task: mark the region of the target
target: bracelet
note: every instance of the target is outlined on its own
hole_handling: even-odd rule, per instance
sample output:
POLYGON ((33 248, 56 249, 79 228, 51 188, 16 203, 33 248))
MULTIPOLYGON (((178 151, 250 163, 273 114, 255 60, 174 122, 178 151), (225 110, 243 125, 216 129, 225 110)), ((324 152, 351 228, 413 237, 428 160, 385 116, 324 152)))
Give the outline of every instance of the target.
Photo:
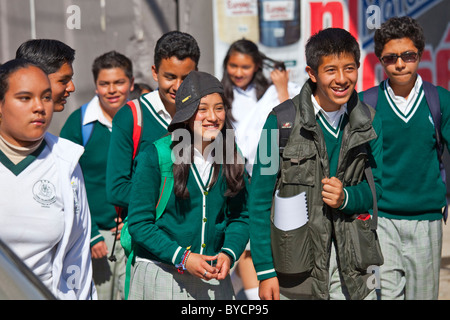
POLYGON ((180 274, 183 274, 185 272, 186 268, 186 262, 189 255, 191 251, 187 249, 184 253, 182 257, 181 262, 175 266, 180 274))

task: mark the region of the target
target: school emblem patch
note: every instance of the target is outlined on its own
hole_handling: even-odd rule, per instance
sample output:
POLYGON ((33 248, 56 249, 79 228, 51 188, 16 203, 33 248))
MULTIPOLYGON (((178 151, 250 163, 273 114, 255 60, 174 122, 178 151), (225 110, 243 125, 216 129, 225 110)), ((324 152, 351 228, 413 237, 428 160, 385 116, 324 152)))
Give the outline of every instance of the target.
POLYGON ((282 128, 285 129, 292 128, 292 124, 291 122, 287 122, 282 124, 282 128))
POLYGON ((56 189, 54 185, 49 181, 45 180, 40 180, 34 184, 32 192, 33 192, 33 197, 36 201, 45 206, 48 206, 56 202, 56 189))

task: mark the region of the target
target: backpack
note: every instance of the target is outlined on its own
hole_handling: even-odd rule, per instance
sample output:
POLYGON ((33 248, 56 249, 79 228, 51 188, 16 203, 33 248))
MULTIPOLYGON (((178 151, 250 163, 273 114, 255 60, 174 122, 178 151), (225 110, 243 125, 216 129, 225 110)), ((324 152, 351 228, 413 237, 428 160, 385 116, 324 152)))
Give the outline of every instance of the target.
MULTIPOLYGON (((430 110, 434 125, 436 134, 436 147, 438 156, 441 178, 446 186, 446 175, 443 158, 444 152, 444 144, 442 143, 441 122, 441 117, 440 102, 437 87, 431 83, 423 80, 423 87, 425 95, 426 100, 430 110)), ((379 87, 375 86, 363 92, 363 101, 371 106, 376 109, 377 104, 379 87)), ((448 214, 448 200, 443 212, 444 222, 448 221, 447 220, 448 214)))

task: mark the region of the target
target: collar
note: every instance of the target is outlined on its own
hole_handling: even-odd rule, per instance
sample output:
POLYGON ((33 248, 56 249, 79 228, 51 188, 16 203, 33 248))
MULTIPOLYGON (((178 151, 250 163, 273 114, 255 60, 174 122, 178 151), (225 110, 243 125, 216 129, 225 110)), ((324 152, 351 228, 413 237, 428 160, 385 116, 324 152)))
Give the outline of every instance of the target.
POLYGON ((390 85, 388 80, 385 81, 386 87, 388 93, 394 101, 399 99, 403 99, 405 101, 409 101, 413 98, 411 97, 415 97, 418 95, 423 84, 423 80, 419 74, 417 74, 417 77, 413 88, 408 96, 408 99, 405 99, 404 97, 396 95, 390 85))
POLYGON ((167 111, 163 103, 159 94, 159 90, 158 88, 153 91, 146 94, 144 96, 152 106, 153 108, 158 114, 163 115, 165 120, 169 120, 169 124, 171 120, 171 118, 170 114, 167 111))
POLYGON ((339 110, 329 112, 325 111, 318 103, 313 94, 311 94, 311 98, 312 104, 314 108, 314 114, 317 118, 318 113, 320 112, 331 126, 336 129, 336 128, 339 123, 340 118, 343 114, 347 113, 347 103, 341 106, 339 110))
POLYGON ((104 125, 111 131, 112 129, 112 123, 106 119, 101 108, 98 96, 96 94, 91 100, 88 104, 85 115, 83 121, 83 125, 85 125, 89 123, 97 121, 104 125))

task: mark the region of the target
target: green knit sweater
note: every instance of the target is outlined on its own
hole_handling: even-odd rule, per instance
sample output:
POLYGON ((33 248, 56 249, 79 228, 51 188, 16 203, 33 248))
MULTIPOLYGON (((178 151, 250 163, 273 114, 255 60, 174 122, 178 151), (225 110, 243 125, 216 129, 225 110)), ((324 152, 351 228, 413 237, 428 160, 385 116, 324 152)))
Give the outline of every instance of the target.
MULTIPOLYGON (((380 85, 376 110, 382 121, 383 131, 383 195, 378 204, 380 216, 395 219, 426 220, 442 219, 442 207, 445 206, 446 188, 441 179, 436 149, 435 145, 436 141, 434 127, 427 102, 421 87, 415 106, 407 116, 403 116, 385 90, 384 81, 380 85)), ((446 146, 450 138, 450 108, 446 107, 450 104, 450 92, 438 86, 442 116, 441 129, 446 146)), ((363 100, 363 93, 359 94, 363 100)))
MULTIPOLYGON (((107 201, 105 181, 106 181, 106 166, 111 134, 108 128, 99 122, 95 121, 92 133, 85 147, 85 150, 79 161, 80 165, 82 169, 86 187, 87 196, 91 214, 91 246, 105 239, 100 235, 99 230, 110 230, 116 226, 115 219, 117 215, 115 208, 107 201)), ((81 145, 83 144, 81 129, 81 109, 76 109, 68 118, 61 131, 60 136, 81 145)))

